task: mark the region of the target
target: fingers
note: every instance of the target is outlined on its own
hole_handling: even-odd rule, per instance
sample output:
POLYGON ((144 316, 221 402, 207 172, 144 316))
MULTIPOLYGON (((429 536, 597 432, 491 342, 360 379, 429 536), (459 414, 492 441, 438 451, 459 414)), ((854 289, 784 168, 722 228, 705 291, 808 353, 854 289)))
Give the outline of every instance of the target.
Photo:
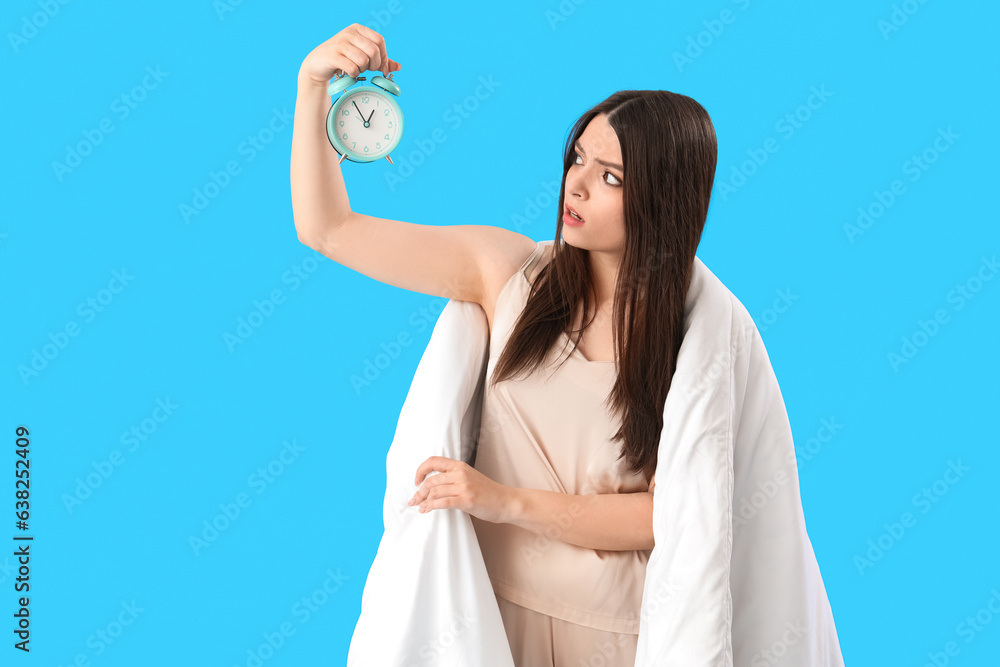
POLYGON ((343 69, 344 73, 356 78, 367 69, 369 56, 360 49, 350 44, 343 44, 341 48, 342 57, 350 63, 347 69, 343 69))
POLYGON ((364 50, 369 56, 369 64, 367 68, 372 71, 381 71, 384 75, 401 68, 399 63, 390 59, 387 55, 386 45, 383 36, 369 27, 356 23, 356 38, 351 41, 364 50))
POLYGON ((372 29, 359 24, 359 35, 375 48, 376 52, 372 57, 370 69, 374 71, 377 70, 387 73, 391 70, 389 65, 390 61, 387 55, 385 42, 383 36, 372 29))
POLYGON ((431 456, 418 466, 414 483, 419 485, 424 478, 431 472, 435 471, 442 472, 446 472, 453 469, 458 462, 456 460, 440 456, 431 456))
POLYGON ((428 500, 421 504, 419 508, 419 513, 426 513, 433 509, 445 509, 455 506, 457 498, 453 496, 449 496, 447 497, 439 497, 432 501, 428 500))
POLYGON ((362 71, 373 70, 377 70, 381 64, 381 57, 378 45, 368 38, 360 34, 355 34, 350 37, 350 44, 363 53, 362 71))
POLYGON ((425 481, 409 500, 407 504, 409 506, 419 504, 422 512, 430 500, 437 500, 455 495, 455 492, 449 493, 448 486, 453 486, 451 479, 446 472, 432 476, 425 481))
POLYGON ((418 505, 419 512, 422 513, 433 509, 446 507, 451 505, 459 499, 460 494, 454 491, 448 492, 456 486, 454 485, 445 485, 429 489, 421 496, 416 496, 408 502, 408 506, 418 505))
POLYGON ((389 59, 387 55, 385 43, 381 35, 380 34, 375 42, 378 49, 379 62, 370 69, 379 70, 386 74, 389 70, 389 59))
POLYGON ((384 38, 371 28, 355 23, 345 28, 309 53, 300 67, 300 76, 304 74, 318 82, 328 84, 331 77, 347 75, 357 78, 365 71, 381 71, 386 75, 401 68, 401 64, 388 58, 384 38))
POLYGON ((408 501, 407 506, 419 504, 421 513, 434 509, 445 507, 451 502, 450 498, 457 495, 463 487, 458 484, 463 479, 460 473, 455 473, 459 468, 466 465, 463 461, 440 456, 432 456, 425 460, 417 469, 415 483, 420 487, 408 501), (429 474, 436 471, 438 474, 433 475, 429 474))

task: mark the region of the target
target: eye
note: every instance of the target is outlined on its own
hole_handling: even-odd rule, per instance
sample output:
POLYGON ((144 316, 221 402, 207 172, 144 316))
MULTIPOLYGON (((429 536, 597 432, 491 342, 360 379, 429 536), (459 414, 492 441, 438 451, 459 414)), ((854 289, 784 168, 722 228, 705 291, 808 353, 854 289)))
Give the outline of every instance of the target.
MULTIPOLYGON (((612 173, 610 171, 606 171, 601 175, 606 175, 611 177, 611 178, 615 179, 616 183, 609 183, 605 179, 605 183, 613 187, 617 187, 621 185, 621 181, 612 173)), ((582 157, 579 152, 575 152, 574 164, 580 164, 575 160, 582 157)))

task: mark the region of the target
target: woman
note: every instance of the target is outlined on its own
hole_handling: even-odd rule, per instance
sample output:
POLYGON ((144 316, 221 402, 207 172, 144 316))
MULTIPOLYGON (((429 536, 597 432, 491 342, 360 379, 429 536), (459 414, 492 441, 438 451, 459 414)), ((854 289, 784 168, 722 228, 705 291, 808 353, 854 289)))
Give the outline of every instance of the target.
POLYGON ((400 70, 400 64, 388 58, 381 35, 355 23, 314 49, 300 66, 290 178, 298 239, 333 260, 377 280, 409 290, 481 304, 490 326, 490 349, 482 428, 474 466, 445 457, 431 457, 414 472, 419 488, 412 501, 422 512, 459 508, 472 516, 516 665, 561 665, 634 663, 645 565, 653 546, 652 495, 663 408, 680 348, 686 296, 709 203, 716 164, 716 136, 707 112, 693 99, 665 91, 619 91, 585 113, 574 125, 566 147, 555 239, 540 243, 503 228, 477 225, 429 226, 371 217, 351 210, 336 152, 326 139, 327 85, 334 74, 400 70))

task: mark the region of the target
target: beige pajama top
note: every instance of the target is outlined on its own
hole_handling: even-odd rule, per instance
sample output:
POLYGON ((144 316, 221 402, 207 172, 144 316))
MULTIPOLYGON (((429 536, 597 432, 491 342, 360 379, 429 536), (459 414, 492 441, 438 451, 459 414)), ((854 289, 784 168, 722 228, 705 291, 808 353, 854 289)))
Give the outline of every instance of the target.
MULTIPOLYGON (((565 333, 547 356, 544 366, 484 390, 481 432, 474 467, 488 477, 504 485, 574 494, 628 493, 650 490, 642 474, 627 472, 624 460, 616 461, 621 445, 611 441, 621 421, 603 404, 616 380, 615 362, 589 361, 578 349, 571 352, 572 342, 565 333), (569 352, 568 361, 556 367, 569 352)), ((532 610, 583 626, 614 632, 638 634, 642 591, 649 550, 613 551, 591 549, 560 541, 557 534, 541 535, 511 524, 489 522, 471 517, 496 596, 532 610)), ((487 370, 488 382, 514 324, 528 298, 530 282, 550 255, 552 242, 542 242, 504 286, 497 299, 487 370)), ((570 514, 559 518, 562 526, 575 518, 570 514)))

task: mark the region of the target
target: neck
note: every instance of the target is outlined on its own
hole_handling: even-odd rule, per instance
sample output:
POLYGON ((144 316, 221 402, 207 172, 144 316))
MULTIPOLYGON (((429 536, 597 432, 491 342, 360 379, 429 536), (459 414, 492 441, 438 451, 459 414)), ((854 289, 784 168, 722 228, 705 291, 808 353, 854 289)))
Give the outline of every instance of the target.
POLYGON ((616 286, 618 268, 620 261, 621 253, 590 250, 589 255, 591 272, 593 283, 594 296, 599 310, 610 308, 613 303, 616 286))

